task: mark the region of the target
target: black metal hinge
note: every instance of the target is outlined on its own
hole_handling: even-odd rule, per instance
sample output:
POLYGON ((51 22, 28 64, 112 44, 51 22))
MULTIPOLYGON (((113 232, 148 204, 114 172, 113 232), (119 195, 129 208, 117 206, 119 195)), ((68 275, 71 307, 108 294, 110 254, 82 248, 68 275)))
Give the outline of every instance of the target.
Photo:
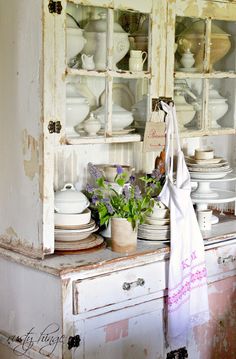
POLYGON ((60 121, 49 121, 48 127, 49 133, 60 133, 62 127, 60 121))
POLYGON ((170 97, 161 97, 157 98, 152 98, 152 111, 157 111, 163 108, 161 106, 161 101, 162 101, 168 104, 168 105, 170 104, 174 104, 174 102, 172 98, 170 97))
POLYGON ((73 337, 71 335, 68 339, 67 346, 68 346, 68 350, 72 350, 70 349, 79 347, 81 340, 80 336, 78 335, 77 335, 73 337))
POLYGON ((61 14, 62 10, 62 6, 61 1, 59 1, 49 0, 48 9, 49 7, 49 12, 52 13, 61 14))

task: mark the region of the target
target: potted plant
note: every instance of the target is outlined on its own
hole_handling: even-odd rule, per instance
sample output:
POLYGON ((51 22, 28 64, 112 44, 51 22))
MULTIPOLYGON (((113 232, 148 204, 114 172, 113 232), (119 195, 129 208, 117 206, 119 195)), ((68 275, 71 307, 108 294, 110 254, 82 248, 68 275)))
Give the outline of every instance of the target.
POLYGON ((141 191, 134 176, 129 176, 120 165, 116 165, 116 174, 113 182, 108 182, 105 177, 103 172, 90 162, 88 165, 88 171, 95 181, 95 185, 88 184, 86 189, 87 195, 90 199, 93 207, 98 210, 100 225, 108 225, 108 223, 111 219, 111 231, 112 249, 115 251, 125 253, 135 250, 137 243, 137 230, 138 224, 142 224, 145 220, 147 216, 151 214, 155 201, 153 197, 156 188, 160 186, 160 178, 153 179, 155 178, 153 176, 151 180, 147 175, 139 178, 144 184, 144 189, 141 193, 141 191))

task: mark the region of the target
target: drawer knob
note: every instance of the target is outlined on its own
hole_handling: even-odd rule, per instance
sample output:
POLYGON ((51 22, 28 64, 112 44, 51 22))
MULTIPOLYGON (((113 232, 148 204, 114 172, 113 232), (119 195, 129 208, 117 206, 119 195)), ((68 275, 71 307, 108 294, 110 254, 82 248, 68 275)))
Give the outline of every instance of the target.
POLYGON ((236 257, 232 255, 230 255, 226 257, 218 257, 218 264, 226 264, 232 262, 234 262, 236 259, 236 257))
POLYGON ((136 281, 132 282, 124 282, 122 287, 124 291, 125 290, 129 290, 133 287, 142 286, 144 286, 145 282, 146 281, 142 278, 138 278, 136 281))

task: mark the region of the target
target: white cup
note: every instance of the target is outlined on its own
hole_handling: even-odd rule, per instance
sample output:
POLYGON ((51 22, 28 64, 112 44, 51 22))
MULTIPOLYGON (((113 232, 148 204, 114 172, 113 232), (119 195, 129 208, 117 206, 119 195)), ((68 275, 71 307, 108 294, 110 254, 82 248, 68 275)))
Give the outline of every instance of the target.
POLYGON ((200 229, 204 231, 209 230, 211 230, 211 224, 212 214, 212 210, 208 209, 204 210, 201 210, 197 211, 197 216, 198 222, 200 229))

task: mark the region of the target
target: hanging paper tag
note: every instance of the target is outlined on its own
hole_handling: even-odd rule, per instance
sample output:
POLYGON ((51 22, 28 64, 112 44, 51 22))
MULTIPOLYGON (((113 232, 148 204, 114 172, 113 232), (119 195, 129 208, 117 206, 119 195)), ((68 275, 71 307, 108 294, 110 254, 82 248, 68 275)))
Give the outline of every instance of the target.
POLYGON ((156 122, 148 121, 146 124, 145 129, 143 145, 143 152, 158 151, 163 148, 164 145, 165 147, 165 123, 163 122, 156 122))

